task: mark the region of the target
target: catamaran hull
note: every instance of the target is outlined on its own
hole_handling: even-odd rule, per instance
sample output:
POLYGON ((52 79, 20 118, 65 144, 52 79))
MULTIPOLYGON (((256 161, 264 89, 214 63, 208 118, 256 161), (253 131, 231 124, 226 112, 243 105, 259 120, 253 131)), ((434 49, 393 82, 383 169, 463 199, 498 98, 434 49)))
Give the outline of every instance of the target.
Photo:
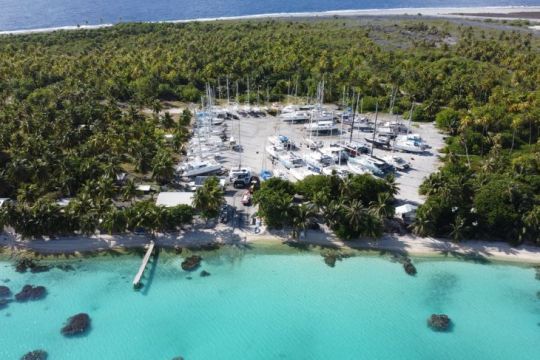
POLYGON ((214 173, 219 171, 220 169, 221 171, 221 166, 211 166, 199 169, 190 170, 182 172, 182 176, 187 177, 192 177, 197 176, 214 173))
POLYGON ((400 151, 402 152, 419 154, 424 152, 425 151, 424 149, 419 147, 402 145, 397 144, 394 146, 394 150, 400 151))

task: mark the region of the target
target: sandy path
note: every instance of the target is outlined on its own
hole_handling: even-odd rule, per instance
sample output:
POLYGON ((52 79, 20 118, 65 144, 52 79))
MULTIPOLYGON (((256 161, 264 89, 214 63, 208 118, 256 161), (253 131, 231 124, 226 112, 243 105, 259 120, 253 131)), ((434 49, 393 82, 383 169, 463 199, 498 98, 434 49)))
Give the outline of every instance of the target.
MULTIPOLYGON (((322 246, 391 251, 402 252, 406 254, 420 256, 448 256, 456 258, 475 259, 482 261, 490 260, 536 264, 540 264, 540 248, 529 246, 512 247, 505 243, 469 241, 458 244, 432 238, 422 238, 411 235, 400 236, 387 234, 378 240, 358 240, 345 243, 335 238, 332 234, 321 231, 311 231, 306 238, 298 243, 322 246)), ((76 236, 63 237, 52 240, 21 240, 9 234, 3 234, 0 238, 0 246, 12 250, 29 250, 44 254, 77 253, 100 251, 116 248, 132 248, 144 246, 150 241, 150 237, 142 235, 112 235, 76 236)), ((235 230, 227 226, 220 225, 213 229, 197 229, 174 234, 159 234, 154 238, 158 246, 167 247, 188 247, 201 246, 213 243, 227 244, 264 243, 274 243, 279 244, 290 239, 286 232, 265 232, 255 235, 251 229, 235 230)))

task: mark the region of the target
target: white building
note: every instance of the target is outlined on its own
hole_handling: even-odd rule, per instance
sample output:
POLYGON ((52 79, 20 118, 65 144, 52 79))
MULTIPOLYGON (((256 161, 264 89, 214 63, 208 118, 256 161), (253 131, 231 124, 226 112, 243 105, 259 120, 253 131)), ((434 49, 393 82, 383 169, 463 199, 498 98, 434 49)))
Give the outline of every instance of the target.
POLYGON ((410 204, 405 204, 403 205, 395 208, 395 215, 406 223, 413 223, 416 217, 416 212, 418 207, 410 204))
POLYGON ((180 205, 192 205, 194 193, 192 192, 162 192, 157 195, 156 205, 161 206, 168 207, 172 207, 180 205))

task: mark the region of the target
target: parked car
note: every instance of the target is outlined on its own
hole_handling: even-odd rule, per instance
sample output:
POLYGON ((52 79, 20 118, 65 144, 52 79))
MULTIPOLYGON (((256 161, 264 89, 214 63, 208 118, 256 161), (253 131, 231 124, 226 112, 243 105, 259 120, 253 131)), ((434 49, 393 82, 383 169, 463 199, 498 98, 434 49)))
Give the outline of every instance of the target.
POLYGON ((348 143, 342 144, 343 149, 347 152, 349 156, 354 157, 364 154, 368 154, 370 151, 370 147, 369 145, 357 142, 351 142, 353 143, 348 143))
POLYGON ((383 158, 384 161, 393 166, 396 170, 401 171, 405 171, 409 169, 410 169, 410 163, 404 159, 398 156, 388 156, 383 158))

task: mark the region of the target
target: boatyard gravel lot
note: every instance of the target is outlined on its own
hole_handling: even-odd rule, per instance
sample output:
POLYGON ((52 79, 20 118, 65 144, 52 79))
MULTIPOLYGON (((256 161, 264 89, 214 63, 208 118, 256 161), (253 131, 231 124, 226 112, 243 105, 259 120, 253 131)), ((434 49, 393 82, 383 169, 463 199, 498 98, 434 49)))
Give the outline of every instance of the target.
MULTIPOLYGON (((272 163, 265 152, 269 136, 284 135, 296 143, 299 148, 297 152, 300 156, 311 152, 303 143, 310 137, 303 124, 289 124, 284 122, 277 116, 267 116, 261 117, 242 117, 238 120, 226 120, 228 134, 243 146, 243 152, 237 152, 230 150, 223 153, 220 160, 227 170, 239 166, 251 168, 255 174, 259 174, 261 169, 280 170, 287 172, 285 168, 277 162, 272 163)), ((411 163, 411 169, 406 172, 396 172, 396 181, 399 186, 399 192, 396 199, 400 203, 422 204, 425 198, 418 194, 418 188, 426 177, 431 173, 437 170, 440 164, 439 151, 444 145, 443 135, 436 129, 432 123, 412 123, 412 133, 418 133, 427 143, 431 147, 423 154, 411 154, 378 149, 374 149, 373 155, 380 158, 390 155, 400 156, 411 163)), ((347 125, 343 125, 342 135, 324 136, 313 136, 313 139, 323 141, 326 145, 341 140, 349 140, 350 136, 347 125)), ((240 208, 240 201, 243 191, 229 191, 229 203, 240 208)), ((372 133, 354 131, 353 140, 365 143, 365 137, 371 137, 372 133)), ((396 120, 396 116, 388 114, 378 114, 378 124, 381 125, 386 121, 396 120)), ((365 114, 370 120, 374 120, 375 114, 365 114)), ((295 180, 290 176, 290 180, 295 180)))

